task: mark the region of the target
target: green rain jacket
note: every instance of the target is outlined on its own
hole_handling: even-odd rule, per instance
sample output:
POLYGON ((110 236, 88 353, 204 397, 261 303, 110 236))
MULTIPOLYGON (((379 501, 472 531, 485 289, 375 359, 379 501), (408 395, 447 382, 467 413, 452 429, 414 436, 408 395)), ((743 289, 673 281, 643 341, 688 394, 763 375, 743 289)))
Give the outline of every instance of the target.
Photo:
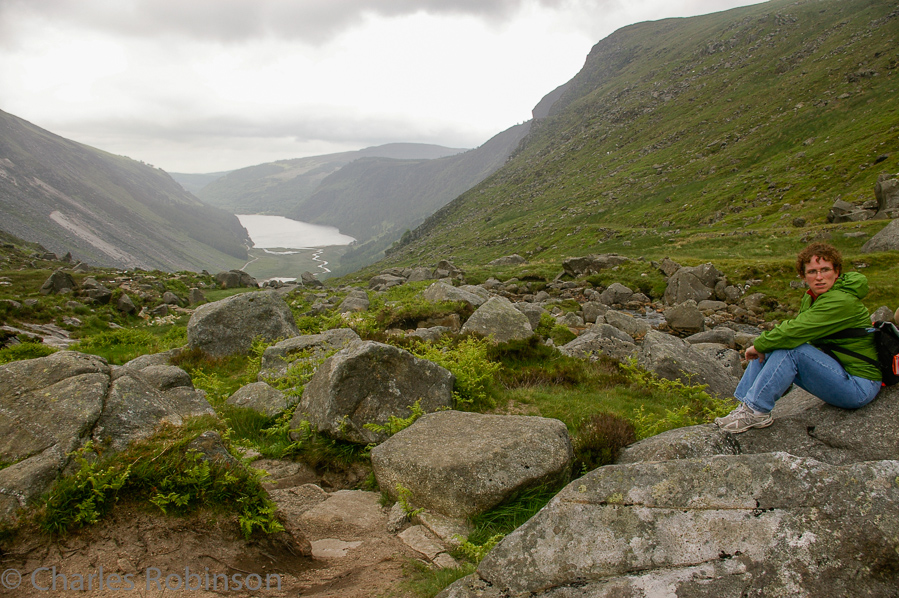
MULTIPOLYGON (((857 272, 848 272, 840 275, 831 289, 814 299, 809 292, 803 297, 798 315, 793 319, 785 321, 759 336, 752 344, 759 353, 768 353, 777 349, 792 349, 807 342, 815 346, 839 345, 876 360, 877 356, 872 335, 817 343, 816 340, 847 328, 871 328, 871 322, 868 310, 861 301, 868 293, 867 277, 857 272)), ((881 380, 881 373, 877 367, 854 357, 838 352, 833 352, 848 374, 872 380, 881 380)))

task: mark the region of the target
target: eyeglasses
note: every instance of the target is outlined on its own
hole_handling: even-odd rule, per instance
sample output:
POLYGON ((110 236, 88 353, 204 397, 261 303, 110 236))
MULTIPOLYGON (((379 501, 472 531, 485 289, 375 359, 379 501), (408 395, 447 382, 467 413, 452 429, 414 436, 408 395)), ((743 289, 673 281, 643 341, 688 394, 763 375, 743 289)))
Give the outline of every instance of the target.
POLYGON ((822 275, 826 275, 834 271, 834 269, 829 267, 823 267, 819 269, 813 269, 805 271, 805 275, 811 277, 816 277, 819 273, 822 275))

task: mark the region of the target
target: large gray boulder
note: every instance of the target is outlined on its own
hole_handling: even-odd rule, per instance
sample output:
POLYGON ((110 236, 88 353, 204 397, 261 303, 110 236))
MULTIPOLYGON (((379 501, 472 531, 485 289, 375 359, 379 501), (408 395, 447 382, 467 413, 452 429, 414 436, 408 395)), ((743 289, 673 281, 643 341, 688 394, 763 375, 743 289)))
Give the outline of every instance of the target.
POLYGON ((600 294, 599 299, 600 302, 605 305, 610 306, 617 304, 623 304, 628 302, 634 293, 634 291, 622 284, 616 282, 613 283, 600 294))
POLYGON ((527 339, 534 334, 527 316, 520 311, 507 299, 503 297, 492 297, 475 311, 462 327, 461 333, 474 333, 493 338, 497 342, 504 342, 527 339))
POLYGON ((40 289, 40 293, 44 295, 55 294, 62 294, 72 292, 77 286, 73 278, 69 273, 62 270, 55 270, 43 284, 40 289))
POLYGON ((651 330, 651 326, 646 320, 638 318, 629 313, 615 310, 608 310, 604 316, 606 323, 620 330, 629 336, 635 338, 643 337, 651 330))
POLYGON ((153 366, 138 371, 128 368, 115 368, 112 372, 112 382, 105 398, 103 412, 93 425, 92 438, 98 446, 105 447, 107 451, 117 452, 123 450, 132 442, 152 435, 162 422, 180 426, 187 417, 216 414, 204 397, 194 389, 189 377, 185 378, 175 373, 179 368, 172 366, 153 366), (150 374, 145 372, 157 368, 164 368, 169 371, 163 376, 158 370, 150 374))
POLYGON ((298 428, 303 420, 309 421, 315 430, 341 440, 363 444, 381 442, 387 438, 387 434, 366 428, 365 424, 384 425, 391 416, 402 418, 408 417, 412 406, 418 401, 425 413, 452 407, 452 391, 455 378, 448 370, 429 361, 417 358, 407 351, 388 345, 372 341, 361 341, 352 344, 327 359, 317 370, 305 388, 301 400, 291 424, 291 428, 298 428))
POLYGON ((443 411, 423 416, 411 426, 371 450, 372 465, 379 487, 396 499, 398 486, 409 489, 414 504, 450 517, 464 518, 483 512, 528 488, 567 479, 572 458, 571 442, 565 425, 559 420, 529 416, 489 415, 455 411, 443 411))
POLYGON ((688 300, 684 302, 668 308, 664 310, 664 315, 669 327, 673 330, 680 332, 692 334, 701 332, 705 330, 705 318, 702 312, 698 309, 696 301, 692 300, 688 300))
POLYGON ((404 277, 391 274, 382 273, 373 277, 369 281, 369 288, 380 291, 396 286, 403 285, 406 281, 404 277))
POLYGON ((434 279, 433 270, 429 268, 421 267, 411 268, 406 282, 419 282, 434 279))
POLYGON ((899 219, 892 221, 862 246, 861 251, 865 253, 888 251, 895 251, 899 250, 899 219))
POLYGON ((736 348, 736 334, 734 330, 726 327, 719 327, 711 330, 696 333, 685 338, 684 340, 691 344, 708 343, 717 343, 722 344, 730 348, 736 348))
POLYGON ((512 305, 527 317, 532 329, 535 329, 539 326, 542 315, 546 310, 541 305, 527 302, 517 302, 512 305))
POLYGON ((597 273, 604 269, 612 268, 628 261, 627 257, 616 254, 595 254, 581 257, 566 258, 562 264, 564 273, 573 277, 577 277, 583 275, 597 273))
POLYGON ((899 211, 899 174, 893 175, 884 173, 879 175, 875 187, 875 196, 877 203, 877 213, 875 217, 895 217, 899 211))
POLYGON ((287 375, 290 368, 303 368, 315 365, 332 354, 361 339, 353 329, 345 328, 328 330, 318 334, 296 336, 277 343, 266 348, 261 359, 261 367, 257 379, 261 381, 272 381, 287 375))
POLYGON ((63 351, 41 358, 14 362, 0 366, 0 461, 14 464, 0 470, 0 517, 5 517, 47 491, 72 461, 71 453, 91 440, 108 455, 123 449, 132 441, 152 434, 163 421, 178 425, 187 417, 214 413, 207 401, 195 390, 183 370, 169 366, 155 365, 141 369, 133 367, 110 367, 103 358, 69 351, 63 351))
POLYGON ((743 370, 740 353, 737 351, 722 344, 716 343, 690 343, 693 349, 711 361, 718 363, 727 373, 739 379, 743 375, 743 370))
POLYGON ((240 294, 198 307, 190 319, 187 326, 188 346, 193 349, 199 349, 212 356, 225 356, 233 354, 244 354, 249 351, 255 338, 260 337, 267 342, 274 342, 299 335, 292 312, 284 300, 274 291, 260 291, 240 294))
POLYGON ((899 534, 899 461, 890 460, 836 466, 779 452, 601 467, 571 483, 534 517, 502 540, 481 562, 475 575, 464 578, 440 594, 441 598, 518 596, 545 597, 598 597, 845 596, 896 596, 895 565, 899 534))
POLYGON ((641 366, 662 378, 673 380, 680 380, 686 384, 708 384, 708 393, 721 397, 732 397, 739 379, 729 374, 723 366, 700 353, 684 340, 652 329, 644 338, 637 360, 641 366))
POLYGON ((493 266, 506 266, 526 264, 527 263, 526 259, 521 256, 517 254, 513 254, 495 259, 488 263, 488 265, 493 266))
POLYGON ((242 269, 218 272, 215 276, 216 281, 221 288, 225 289, 247 287, 253 288, 258 287, 258 281, 242 269))
POLYGON ((338 307, 338 313, 362 312, 368 310, 370 306, 370 301, 367 292, 361 289, 355 289, 350 291, 338 307))
POLYGON ((715 297, 715 288, 721 282, 723 291, 725 280, 724 275, 710 263, 694 267, 682 267, 670 277, 663 298, 664 302, 669 305, 676 305, 692 299, 697 302, 715 297))
POLYGON ((595 323, 604 321, 604 315, 609 311, 609 307, 604 304, 597 301, 587 301, 581 305, 584 319, 586 323, 595 323))
POLYGON ((480 295, 465 289, 461 289, 447 283, 438 281, 432 284, 426 289, 422 293, 423 298, 430 302, 434 303, 444 301, 462 302, 467 304, 473 308, 477 308, 485 303, 486 299, 480 295))
POLYGON ((624 361, 636 354, 637 347, 632 338, 625 333, 607 324, 603 324, 586 332, 559 348, 560 353, 568 356, 587 359, 594 361, 598 359, 599 354, 604 354, 617 361, 624 361))
POLYGON ((88 277, 83 280, 81 286, 81 294, 92 302, 103 304, 108 304, 112 297, 112 291, 100 283, 92 277, 88 277))

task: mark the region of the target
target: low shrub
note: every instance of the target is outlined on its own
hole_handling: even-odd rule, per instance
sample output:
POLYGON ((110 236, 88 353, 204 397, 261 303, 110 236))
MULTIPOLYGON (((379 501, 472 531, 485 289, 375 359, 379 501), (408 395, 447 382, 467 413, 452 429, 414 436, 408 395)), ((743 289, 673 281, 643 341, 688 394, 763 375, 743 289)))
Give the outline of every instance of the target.
POLYGON ((473 336, 451 337, 446 336, 434 343, 417 343, 410 345, 409 351, 417 356, 431 361, 449 370, 456 378, 453 392, 456 409, 471 411, 484 411, 496 406, 495 397, 494 380, 502 365, 489 359, 493 341, 473 336))
POLYGON ((122 497, 142 503, 151 503, 165 513, 186 513, 204 507, 236 512, 243 533, 248 538, 256 529, 268 533, 284 530, 275 517, 275 506, 260 483, 261 477, 255 470, 204 460, 199 453, 188 448, 189 443, 206 430, 219 426, 210 418, 195 418, 182 427, 164 426, 150 438, 134 443, 124 451, 105 459, 97 452, 101 449, 89 443, 74 454, 78 469, 73 475, 63 478, 48 495, 43 506, 35 516, 36 522, 43 531, 61 535, 75 528, 96 523, 122 497))
POLYGON ((573 475, 577 476, 582 475, 598 467, 612 463, 616 460, 621 449, 637 440, 634 424, 624 418, 612 413, 603 412, 594 414, 586 418, 579 424, 573 441, 574 459, 573 475))
POLYGON ((44 357, 56 352, 59 349, 37 342, 26 342, 28 341, 13 345, 0 349, 0 364, 3 364, 15 361, 44 357))

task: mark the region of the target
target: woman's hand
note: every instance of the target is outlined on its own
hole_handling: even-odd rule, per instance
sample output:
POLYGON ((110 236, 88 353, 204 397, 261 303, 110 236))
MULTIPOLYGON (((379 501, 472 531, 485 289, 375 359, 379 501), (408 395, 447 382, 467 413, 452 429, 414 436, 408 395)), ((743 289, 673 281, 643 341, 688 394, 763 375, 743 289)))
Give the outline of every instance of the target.
POLYGON ((746 349, 745 354, 746 359, 749 360, 759 359, 760 363, 764 361, 764 354, 758 352, 752 345, 746 349))

